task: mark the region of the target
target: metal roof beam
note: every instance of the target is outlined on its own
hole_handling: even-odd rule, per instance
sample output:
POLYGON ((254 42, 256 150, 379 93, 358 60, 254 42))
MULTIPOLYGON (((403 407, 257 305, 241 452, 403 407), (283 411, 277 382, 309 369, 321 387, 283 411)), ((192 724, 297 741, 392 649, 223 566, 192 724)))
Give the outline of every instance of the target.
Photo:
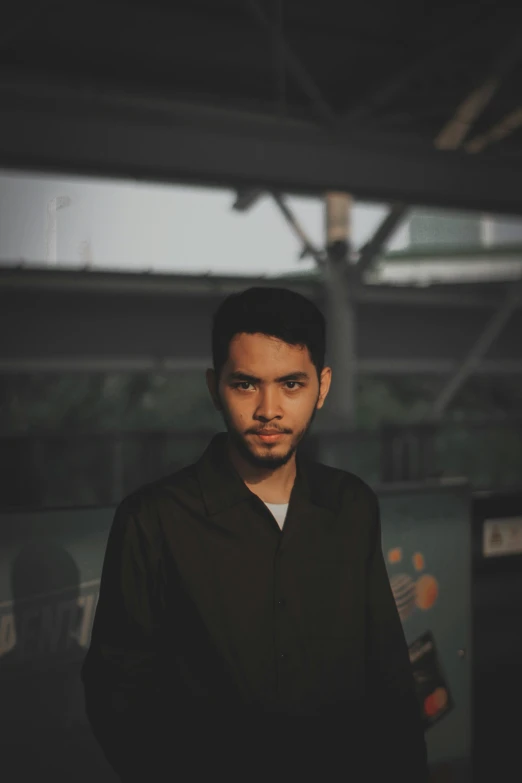
POLYGON ((466 152, 474 154, 480 152, 491 144, 502 140, 510 135, 522 125, 522 106, 518 106, 515 110, 508 113, 497 123, 492 126, 485 132, 474 137, 463 146, 466 152))
MULTIPOLYGON (((0 374, 81 372, 127 372, 138 373, 192 371, 203 371, 212 364, 211 356, 194 357, 168 356, 158 358, 154 355, 135 357, 122 357, 112 356, 107 358, 90 354, 90 356, 73 355, 64 357, 58 356, 28 356, 21 358, 0 357, 0 374)), ((394 359, 384 357, 370 359, 358 358, 358 374, 368 376, 448 375, 453 363, 447 359, 394 359)), ((486 360, 472 369, 470 374, 494 377, 510 377, 514 375, 522 375, 522 360, 486 360)))
MULTIPOLYGON (((112 272, 93 269, 85 270, 39 267, 17 267, 14 263, 0 267, 0 290, 23 291, 81 292, 85 293, 110 292, 123 296, 127 295, 174 296, 206 298, 218 295, 223 296, 243 290, 248 284, 265 285, 283 284, 302 294, 313 298, 319 289, 320 278, 310 279, 290 275, 269 277, 263 276, 217 275, 203 276, 184 273, 174 274, 122 271, 112 272)), ((455 284, 432 285, 428 287, 385 285, 369 285, 356 287, 354 291, 356 301, 365 304, 387 304, 397 306, 443 307, 465 309, 496 310, 503 301, 493 289, 491 284, 480 283, 463 285, 455 284)))
MULTIPOLYGON (((501 54, 492 68, 489 78, 478 88, 471 93, 459 107, 456 113, 440 132, 435 140, 435 147, 442 150, 455 150, 461 146, 471 127, 485 109, 495 94, 503 77, 515 66, 522 54, 522 34, 519 29, 510 45, 501 54)), ((361 250, 357 269, 360 280, 374 263, 384 244, 393 233, 406 214, 407 208, 404 204, 395 204, 391 209, 373 236, 361 250)))
POLYGON ((519 168, 508 160, 493 160, 431 149, 418 142, 367 133, 338 136, 308 124, 192 106, 171 104, 169 117, 150 116, 146 110, 119 111, 113 106, 110 111, 95 101, 93 94, 87 101, 84 90, 70 109, 66 100, 49 106, 32 107, 27 97, 22 105, 12 106, 5 100, 0 128, 0 167, 169 182, 179 182, 316 195, 331 190, 349 192, 356 198, 390 203, 396 201, 425 206, 466 209, 517 215, 522 214, 522 179, 519 168))
MULTIPOLYGON (((519 28, 516 34, 507 48, 503 50, 492 67, 489 78, 478 88, 472 92, 460 106, 454 116, 439 133, 434 142, 436 148, 443 150, 455 150, 459 148, 467 135, 472 125, 485 109, 496 92, 502 80, 515 66, 522 55, 522 32, 519 28)), ((373 236, 362 249, 356 269, 361 281, 366 272, 372 267, 385 242, 389 239, 405 216, 407 211, 407 206, 403 204, 395 204, 391 209, 373 236)))
MULTIPOLYGON (((324 123, 330 125, 336 122, 336 116, 310 73, 300 58, 296 55, 287 42, 279 31, 279 44, 284 61, 288 70, 311 102, 319 119, 324 123)), ((257 23, 273 33, 274 23, 265 12, 259 0, 246 0, 246 4, 257 23)))
POLYGON ((452 37, 445 37, 441 44, 432 48, 427 51, 423 50, 420 55, 409 62, 401 69, 382 83, 371 93, 363 98, 356 104, 343 113, 342 120, 345 125, 366 117, 376 110, 389 104, 409 87, 410 83, 422 73, 431 69, 443 58, 457 49, 461 49, 463 45, 463 39, 474 38, 483 33, 490 21, 490 12, 485 17, 481 17, 463 33, 460 29, 457 34, 452 37))
POLYGON ((500 86, 502 82, 517 65, 522 57, 522 28, 519 26, 511 40, 502 49, 491 66, 487 78, 476 89, 472 91, 460 105, 454 115, 442 129, 435 140, 435 145, 439 150, 454 149, 460 146, 480 116, 490 103, 500 86))

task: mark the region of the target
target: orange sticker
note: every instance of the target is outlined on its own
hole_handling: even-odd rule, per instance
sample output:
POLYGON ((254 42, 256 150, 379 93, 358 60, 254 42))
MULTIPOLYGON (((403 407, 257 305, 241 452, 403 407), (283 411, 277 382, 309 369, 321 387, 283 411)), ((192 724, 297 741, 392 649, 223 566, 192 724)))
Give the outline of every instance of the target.
POLYGON ((448 700, 448 694, 445 688, 440 687, 435 690, 433 694, 432 693, 434 703, 438 712, 446 707, 448 700))
POLYGON ((402 548, 395 548, 388 551, 388 562, 391 564, 395 564, 401 562, 402 558, 402 548))
POLYGON ((443 710, 446 706, 448 702, 448 694, 445 688, 439 687, 424 700, 424 712, 429 717, 433 717, 443 710))
POLYGON ((419 608, 425 610, 430 609, 435 603, 438 597, 439 589, 437 580, 431 575, 423 575, 417 580, 416 587, 416 603, 419 608))

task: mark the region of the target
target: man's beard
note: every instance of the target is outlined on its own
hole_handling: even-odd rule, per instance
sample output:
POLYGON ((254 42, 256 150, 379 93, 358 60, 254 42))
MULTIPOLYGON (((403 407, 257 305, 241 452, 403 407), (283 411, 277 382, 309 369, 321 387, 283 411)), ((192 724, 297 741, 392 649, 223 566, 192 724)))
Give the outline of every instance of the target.
MULTIPOLYGON (((258 468, 272 469, 276 469, 288 463, 295 452, 299 443, 309 430, 317 412, 316 404, 314 406, 311 416, 303 429, 298 432, 297 437, 294 432, 291 434, 292 442, 286 453, 278 455, 269 452, 262 456, 252 452, 244 435, 236 430, 228 418, 225 408, 221 402, 221 413, 228 433, 229 439, 243 459, 251 465, 258 468)), ((319 393, 316 402, 319 400, 319 393)))

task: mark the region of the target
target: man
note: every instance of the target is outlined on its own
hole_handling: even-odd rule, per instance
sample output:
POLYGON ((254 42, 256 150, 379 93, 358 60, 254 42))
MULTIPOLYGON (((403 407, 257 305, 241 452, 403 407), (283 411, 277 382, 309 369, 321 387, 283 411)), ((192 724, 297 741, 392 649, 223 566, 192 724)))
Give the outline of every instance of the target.
POLYGON ((331 369, 325 366, 325 321, 315 304, 288 289, 254 287, 226 299, 215 313, 212 334, 213 369, 207 370, 207 383, 214 406, 222 414, 227 432, 215 436, 198 462, 132 493, 118 506, 108 540, 91 644, 83 669, 87 711, 92 728, 110 763, 124 781, 253 780, 299 781, 303 779, 357 781, 393 779, 418 783, 427 780, 426 750, 406 644, 390 587, 381 550, 378 500, 372 490, 353 474, 311 461, 297 450, 330 388, 331 369))

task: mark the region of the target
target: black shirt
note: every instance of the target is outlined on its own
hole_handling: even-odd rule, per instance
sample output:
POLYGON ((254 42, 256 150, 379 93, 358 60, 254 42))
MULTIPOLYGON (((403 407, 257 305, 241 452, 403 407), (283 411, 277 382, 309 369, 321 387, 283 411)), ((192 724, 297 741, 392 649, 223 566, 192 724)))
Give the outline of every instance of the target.
POLYGON ((283 531, 263 502, 246 486, 226 454, 226 433, 216 434, 198 462, 132 493, 118 505, 108 539, 90 648, 83 667, 87 712, 94 732, 107 757, 123 780, 200 780, 225 771, 229 780, 298 780, 312 771, 356 781, 380 779, 381 770, 402 782, 427 780, 426 750, 407 647, 382 556, 378 500, 370 487, 352 473, 311 461, 296 451, 296 474, 283 531))

